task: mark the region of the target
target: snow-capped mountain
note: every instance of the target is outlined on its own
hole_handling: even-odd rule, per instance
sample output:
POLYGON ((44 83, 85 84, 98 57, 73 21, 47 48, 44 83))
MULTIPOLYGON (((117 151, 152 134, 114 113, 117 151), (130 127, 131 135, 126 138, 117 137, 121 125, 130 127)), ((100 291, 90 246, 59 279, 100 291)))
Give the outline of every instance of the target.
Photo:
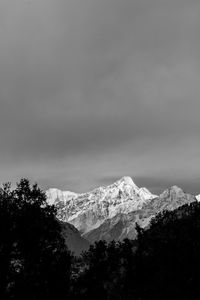
POLYGON ((173 210, 185 204, 197 201, 198 197, 193 195, 184 193, 182 189, 176 186, 173 186, 165 191, 159 196, 153 195, 145 188, 139 188, 130 177, 126 176, 110 185, 97 188, 90 192, 79 194, 68 191, 63 192, 57 189, 49 189, 46 193, 49 204, 54 204, 58 209, 57 217, 62 221, 72 224, 78 229, 84 238, 91 242, 103 239, 110 241, 114 239, 117 240, 121 240, 125 238, 130 238, 132 239, 136 237, 135 225, 137 223, 144 228, 150 224, 151 219, 164 210, 173 210))
POLYGON ((196 198, 199 203, 200 201, 200 194, 195 196, 197 197, 196 198))
POLYGON ((100 226, 105 220, 110 219, 119 214, 128 214, 128 213, 142 208, 143 205, 152 199, 156 198, 157 196, 152 194, 145 188, 139 188, 130 177, 126 176, 109 186, 104 186, 97 188, 90 192, 86 193, 78 194, 67 191, 63 192, 57 189, 49 189, 46 193, 49 204, 55 204, 58 208, 58 217, 60 220, 68 222, 72 224, 83 234, 84 234, 100 226))
POLYGON ((142 208, 140 208, 127 214, 118 214, 112 218, 107 220, 97 228, 85 234, 83 236, 91 242, 97 241, 103 239, 108 241, 115 240, 122 240, 126 238, 134 239, 136 236, 136 232, 135 227, 136 223, 144 228, 148 226, 152 218, 156 216, 160 212, 167 210, 174 210, 181 206, 185 204, 189 204, 193 202, 197 201, 194 195, 184 193, 183 190, 176 186, 172 186, 172 187, 164 191, 159 197, 151 199, 143 204, 142 208))

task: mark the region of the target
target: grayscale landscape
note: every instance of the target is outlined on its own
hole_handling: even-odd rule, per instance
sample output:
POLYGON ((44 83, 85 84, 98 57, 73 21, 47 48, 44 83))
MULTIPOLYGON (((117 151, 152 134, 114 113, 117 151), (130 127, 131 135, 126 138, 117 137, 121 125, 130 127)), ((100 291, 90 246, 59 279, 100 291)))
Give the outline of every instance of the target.
POLYGON ((127 300, 198 299, 200 274, 200 87, 200 1, 194 0, 0 0, 0 300, 52 300, 56 299, 83 300, 127 300))

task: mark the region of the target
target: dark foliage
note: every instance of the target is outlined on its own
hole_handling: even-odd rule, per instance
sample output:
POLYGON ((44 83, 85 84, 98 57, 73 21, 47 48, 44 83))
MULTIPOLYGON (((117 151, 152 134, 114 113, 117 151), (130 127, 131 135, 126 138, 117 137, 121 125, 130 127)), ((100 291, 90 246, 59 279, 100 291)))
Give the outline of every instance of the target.
POLYGON ((144 230, 137 226, 138 234, 138 238, 135 242, 127 240, 120 243, 113 242, 109 244, 101 241, 92 246, 88 252, 83 255, 82 262, 82 272, 80 272, 74 283, 74 299, 125 299, 198 299, 200 275, 200 204, 195 202, 189 205, 185 205, 174 211, 167 211, 160 214, 152 221, 150 229, 144 230))
POLYGON ((73 257, 66 248, 61 233, 60 225, 55 216, 55 208, 47 205, 45 195, 36 185, 30 186, 28 180, 23 179, 17 186, 15 190, 11 190, 10 185, 4 185, 0 192, 0 299, 24 299, 36 300, 45 299, 96 300, 129 300, 134 299, 138 300, 163 299, 199 299, 200 265, 200 204, 196 202, 181 207, 173 211, 168 211, 161 213, 152 221, 149 229, 145 230, 136 225, 138 236, 136 241, 125 240, 121 242, 115 242, 107 243, 103 241, 98 242, 91 246, 89 250, 80 257, 73 257))
POLYGON ((65 246, 64 242, 60 234, 60 226, 55 217, 55 208, 47 205, 45 195, 36 185, 30 186, 29 181, 23 178, 13 191, 9 184, 4 185, 0 192, 0 299, 54 299, 68 294, 69 289, 70 271, 71 257, 65 246))
POLYGON ((199 294, 200 264, 200 204, 194 202, 189 205, 185 205, 174 211, 170 212, 168 211, 158 215, 152 222, 150 229, 145 231, 139 236, 138 241, 139 244, 136 255, 139 263, 138 276, 138 287, 140 287, 138 293, 142 299, 151 299, 150 296, 156 299, 199 299, 198 292, 199 294))

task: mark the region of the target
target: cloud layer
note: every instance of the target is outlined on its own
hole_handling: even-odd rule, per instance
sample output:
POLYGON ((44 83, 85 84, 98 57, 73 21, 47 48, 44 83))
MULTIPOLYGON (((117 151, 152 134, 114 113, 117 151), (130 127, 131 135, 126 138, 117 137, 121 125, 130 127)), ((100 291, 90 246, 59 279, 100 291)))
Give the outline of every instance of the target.
POLYGON ((0 61, 1 68, 0 75, 0 136, 1 140, 0 161, 0 181, 16 181, 22 176, 27 176, 38 182, 45 188, 52 186, 79 191, 86 191, 101 183, 106 183, 111 178, 117 178, 124 175, 130 175, 134 178, 154 178, 145 181, 150 189, 160 191, 165 186, 164 181, 170 183, 177 180, 190 191, 200 192, 198 185, 200 174, 199 164, 200 160, 199 118, 200 104, 200 42, 199 35, 200 21, 199 17, 200 7, 199 1, 193 0, 63 0, 14 0, 10 1, 2 0, 0 4, 0 40, 1 44, 0 61))

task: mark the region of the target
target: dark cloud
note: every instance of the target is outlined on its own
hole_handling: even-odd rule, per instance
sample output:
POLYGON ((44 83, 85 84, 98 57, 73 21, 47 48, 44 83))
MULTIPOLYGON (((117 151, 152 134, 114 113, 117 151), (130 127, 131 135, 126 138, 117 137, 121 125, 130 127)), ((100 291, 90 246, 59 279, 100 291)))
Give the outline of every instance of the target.
POLYGON ((28 176, 42 183, 45 188, 51 186, 67 187, 80 191, 92 188, 105 176, 116 177, 131 174, 136 178, 141 178, 154 189, 166 186, 158 174, 165 174, 166 183, 170 183, 170 172, 175 172, 185 186, 196 191, 198 187, 197 180, 200 175, 198 167, 200 146, 199 133, 200 122, 199 117, 200 102, 199 25, 200 3, 196 0, 123 0, 33 0, 5 1, 0 2, 0 41, 1 45, 0 62, 1 67, 0 76, 0 137, 1 141, 0 158, 1 167, 0 180, 15 180, 21 176, 28 176), (152 178, 159 181, 151 184, 144 178, 152 178))

